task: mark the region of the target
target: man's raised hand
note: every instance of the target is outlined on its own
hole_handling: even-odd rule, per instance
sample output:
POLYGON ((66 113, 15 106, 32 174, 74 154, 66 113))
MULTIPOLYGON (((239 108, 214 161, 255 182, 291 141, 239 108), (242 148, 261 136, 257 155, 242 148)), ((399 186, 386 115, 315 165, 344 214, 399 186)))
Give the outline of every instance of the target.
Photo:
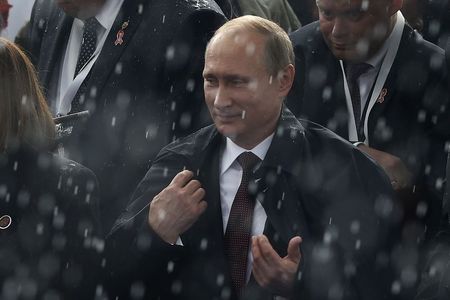
POLYGON ((148 223, 155 232, 167 243, 174 244, 180 235, 191 227, 197 220, 201 214, 205 211, 207 204, 204 200, 205 192, 198 180, 192 179, 194 175, 192 171, 184 170, 176 175, 168 186, 152 199, 149 210, 148 223))

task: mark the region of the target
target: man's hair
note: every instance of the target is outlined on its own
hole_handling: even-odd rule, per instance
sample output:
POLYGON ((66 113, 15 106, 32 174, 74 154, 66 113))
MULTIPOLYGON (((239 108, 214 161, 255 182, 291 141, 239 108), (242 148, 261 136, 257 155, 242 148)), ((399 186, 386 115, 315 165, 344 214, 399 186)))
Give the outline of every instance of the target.
POLYGON ((27 144, 38 149, 47 149, 51 144, 55 136, 55 126, 37 78, 36 72, 31 62, 25 54, 13 43, 3 38, 0 38, 0 148, 0 153, 4 151, 9 147, 19 144, 27 144))
POLYGON ((295 58, 292 44, 287 33, 277 24, 269 20, 256 16, 246 15, 231 20, 227 22, 216 31, 211 40, 210 43, 219 35, 227 32, 232 32, 252 31, 260 34, 266 38, 265 53, 265 60, 268 71, 271 75, 276 75, 288 65, 290 64, 294 65, 295 58))

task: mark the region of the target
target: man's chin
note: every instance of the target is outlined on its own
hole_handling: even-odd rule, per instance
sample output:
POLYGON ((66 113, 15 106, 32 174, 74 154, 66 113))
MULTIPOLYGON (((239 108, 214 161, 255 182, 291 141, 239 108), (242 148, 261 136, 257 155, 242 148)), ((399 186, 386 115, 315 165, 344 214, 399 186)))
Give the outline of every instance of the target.
POLYGON ((336 59, 345 61, 350 62, 357 62, 364 61, 364 57, 363 59, 357 52, 353 51, 339 49, 333 48, 332 51, 333 55, 337 58, 336 59))
POLYGON ((216 127, 219 133, 224 136, 231 139, 231 140, 235 140, 237 136, 237 133, 233 130, 229 130, 231 129, 226 127, 228 126, 220 124, 216 124, 216 127))

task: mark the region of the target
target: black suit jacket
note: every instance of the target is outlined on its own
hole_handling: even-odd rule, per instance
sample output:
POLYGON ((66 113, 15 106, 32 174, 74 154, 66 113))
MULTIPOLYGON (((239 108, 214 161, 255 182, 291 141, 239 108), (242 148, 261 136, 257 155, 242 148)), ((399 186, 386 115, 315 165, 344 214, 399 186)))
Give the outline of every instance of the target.
MULTIPOLYGON (((382 103, 376 103, 370 113, 368 123, 368 132, 369 146, 399 157, 413 174, 413 180, 416 187, 415 192, 405 192, 410 202, 426 202, 428 206, 428 231, 431 235, 437 231, 441 214, 441 203, 443 188, 442 181, 445 176, 445 144, 450 138, 450 113, 447 84, 447 73, 442 49, 422 39, 420 35, 412 30, 409 25, 405 25, 398 52, 384 86, 388 93, 382 103)), ((344 138, 348 139, 348 115, 344 91, 343 77, 339 63, 327 46, 320 31, 317 21, 295 32, 291 36, 295 51, 297 72, 293 89, 287 98, 287 105, 297 115, 318 123, 332 130, 344 138)), ((408 212, 415 216, 416 208, 414 204, 408 212)))
MULTIPOLYGON (((99 178, 102 195, 101 209, 104 228, 107 232, 129 198, 134 188, 145 173, 154 157, 162 147, 171 141, 174 136, 180 136, 191 132, 203 122, 201 113, 203 56, 206 43, 212 32, 225 21, 219 7, 212 1, 125 0, 96 62, 86 80, 85 108, 92 114, 86 122, 76 124, 71 135, 63 144, 68 157, 82 163, 93 170, 99 178), (124 44, 114 45, 117 33, 125 21, 130 22, 124 33, 124 44)), ((74 19, 67 15, 52 0, 36 1, 31 18, 29 50, 37 67, 41 83, 47 92, 55 76, 59 76, 59 68, 74 19)))
MULTIPOLYGON (((264 207, 267 217, 264 232, 280 256, 285 256, 289 239, 297 235, 302 236, 304 241, 301 246, 303 255, 293 299, 328 299, 328 290, 335 284, 342 288, 344 299, 380 299, 389 294, 391 276, 386 267, 375 263, 375 256, 378 251, 390 251, 387 240, 388 232, 395 224, 395 203, 392 210, 385 215, 373 208, 383 204, 393 204, 391 187, 383 172, 361 152, 331 132, 320 126, 306 121, 298 121, 288 110, 284 110, 280 118, 279 125, 265 159, 253 175, 253 184, 257 187, 252 194, 264 207), (345 266, 349 264, 355 267, 354 274, 346 274, 345 266)), ((130 205, 118 220, 107 240, 108 259, 106 263, 110 279, 111 296, 121 295, 126 300, 131 285, 138 283, 143 284, 146 293, 154 297, 161 295, 163 299, 215 299, 228 294, 232 300, 237 298, 231 288, 226 259, 223 248, 223 230, 219 188, 219 161, 224 139, 213 126, 209 126, 164 148, 138 187, 130 205), (152 198, 170 183, 174 175, 185 168, 192 170, 206 191, 207 209, 189 230, 180 235, 184 246, 171 246, 162 241, 147 225, 148 205, 152 198)), ((244 293, 243 299, 271 299, 272 295, 258 286, 252 278, 244 293)))
POLYGON ((42 153, 26 147, 0 154, 0 216, 9 215, 12 221, 8 228, 0 230, 0 282, 3 288, 0 293, 0 299, 43 299, 53 294, 62 299, 93 299, 96 285, 100 283, 97 276, 100 264, 96 250, 93 246, 100 235, 98 215, 98 182, 92 171, 72 161, 55 157, 49 153, 42 153), (12 297, 10 293, 17 293, 17 297, 12 297))

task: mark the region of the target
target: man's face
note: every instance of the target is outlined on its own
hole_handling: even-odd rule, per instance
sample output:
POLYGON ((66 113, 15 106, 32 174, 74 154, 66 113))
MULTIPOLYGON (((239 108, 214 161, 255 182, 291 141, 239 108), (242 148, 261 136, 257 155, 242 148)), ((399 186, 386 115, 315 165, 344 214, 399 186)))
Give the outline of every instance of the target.
POLYGON ((73 17, 82 19, 86 19, 90 17, 95 16, 100 9, 107 0, 55 0, 58 6, 63 9, 65 13, 73 17))
POLYGON ((359 62, 366 60, 375 54, 381 47, 389 35, 392 27, 392 16, 401 6, 401 0, 316 0, 319 11, 320 28, 328 46, 336 57, 336 58, 348 61, 359 62))
MULTIPOLYGON (((268 71, 265 60, 265 39, 262 35, 252 32, 242 32, 236 33, 225 32, 220 34, 211 41, 205 56, 205 66, 203 71, 205 100, 216 127, 221 134, 230 138, 237 144, 244 148, 251 149, 274 131, 280 114, 283 98, 289 90, 282 83, 285 79, 278 79, 284 76, 271 76, 268 71)), ((291 74, 293 76, 293 66, 291 74)))

